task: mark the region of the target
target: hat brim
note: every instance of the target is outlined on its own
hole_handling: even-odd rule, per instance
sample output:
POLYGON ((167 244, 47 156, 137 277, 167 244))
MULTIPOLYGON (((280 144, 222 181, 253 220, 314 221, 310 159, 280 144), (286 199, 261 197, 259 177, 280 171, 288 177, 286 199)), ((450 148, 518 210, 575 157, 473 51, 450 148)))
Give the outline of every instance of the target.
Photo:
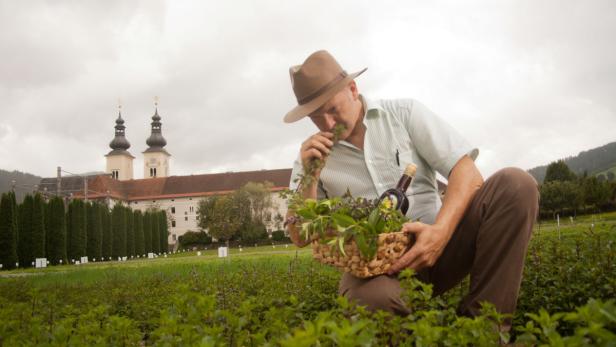
POLYGON ((337 93, 343 89, 349 82, 367 70, 367 67, 357 72, 348 75, 343 79, 336 83, 334 85, 319 96, 309 102, 302 105, 298 105, 286 114, 283 119, 285 123, 293 123, 307 116, 319 108, 333 97, 337 93))

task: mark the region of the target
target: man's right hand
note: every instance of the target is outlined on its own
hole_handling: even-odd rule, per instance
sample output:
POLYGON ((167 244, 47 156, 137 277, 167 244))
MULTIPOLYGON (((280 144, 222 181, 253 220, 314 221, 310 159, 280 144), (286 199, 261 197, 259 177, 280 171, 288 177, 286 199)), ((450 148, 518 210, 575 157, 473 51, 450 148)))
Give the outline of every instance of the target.
MULTIPOLYGON (((334 134, 330 132, 318 132, 310 137, 302 143, 300 154, 301 159, 304 169, 309 167, 311 161, 315 159, 319 159, 324 161, 329 154, 332 147, 334 145, 333 140, 334 134)), ((320 174, 320 170, 316 170, 319 171, 313 173, 316 179, 320 174)))

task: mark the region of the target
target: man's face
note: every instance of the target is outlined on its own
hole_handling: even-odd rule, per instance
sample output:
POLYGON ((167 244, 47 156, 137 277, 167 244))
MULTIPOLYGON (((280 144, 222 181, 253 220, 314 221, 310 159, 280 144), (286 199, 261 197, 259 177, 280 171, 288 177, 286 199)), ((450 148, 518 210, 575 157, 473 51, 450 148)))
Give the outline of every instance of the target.
POLYGON ((361 107, 361 103, 358 99, 358 93, 354 81, 339 92, 321 107, 311 114, 309 116, 313 123, 317 126, 320 131, 327 132, 333 132, 334 127, 338 124, 343 124, 346 130, 341 134, 340 139, 346 139, 352 132, 360 118, 361 107))

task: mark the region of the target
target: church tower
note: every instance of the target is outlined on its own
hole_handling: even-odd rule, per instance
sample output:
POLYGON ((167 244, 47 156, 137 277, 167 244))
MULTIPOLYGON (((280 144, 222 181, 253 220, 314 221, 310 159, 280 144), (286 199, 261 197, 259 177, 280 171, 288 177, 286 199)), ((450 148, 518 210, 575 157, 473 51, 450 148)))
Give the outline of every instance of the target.
POLYGON ((115 127, 115 136, 109 145, 112 150, 106 155, 106 173, 110 174, 112 178, 120 180, 129 180, 133 179, 133 161, 134 157, 126 150, 131 146, 125 136, 125 130, 124 121, 121 116, 121 112, 119 112, 115 127))
POLYGON ((161 118, 158 113, 157 106, 157 101, 156 104, 156 111, 152 118, 151 129, 151 135, 146 141, 148 148, 143 152, 144 156, 144 178, 165 177, 169 176, 169 157, 171 156, 164 148, 166 141, 162 135, 161 128, 162 125, 161 118))

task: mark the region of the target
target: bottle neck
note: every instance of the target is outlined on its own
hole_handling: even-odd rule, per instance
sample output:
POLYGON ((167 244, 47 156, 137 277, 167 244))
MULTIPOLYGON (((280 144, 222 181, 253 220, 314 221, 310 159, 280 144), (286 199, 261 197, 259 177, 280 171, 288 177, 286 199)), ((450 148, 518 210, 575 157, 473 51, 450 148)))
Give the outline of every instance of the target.
POLYGON ((396 189, 398 189, 402 191, 402 192, 406 192, 413 178, 412 176, 409 176, 405 174, 403 174, 398 183, 396 187, 396 189))

